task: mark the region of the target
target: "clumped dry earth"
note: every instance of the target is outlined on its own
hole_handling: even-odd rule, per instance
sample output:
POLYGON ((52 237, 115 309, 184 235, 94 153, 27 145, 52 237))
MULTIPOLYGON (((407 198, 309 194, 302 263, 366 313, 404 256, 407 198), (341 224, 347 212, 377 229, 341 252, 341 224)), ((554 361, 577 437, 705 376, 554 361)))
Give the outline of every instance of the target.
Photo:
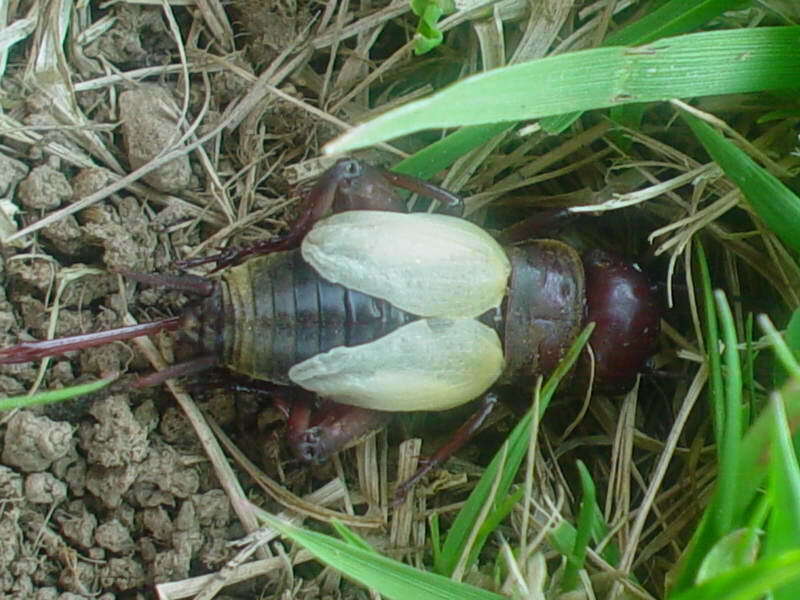
MULTIPOLYGON (((346 127, 477 69, 482 58, 468 18, 453 19, 446 49, 415 59, 409 50, 415 24, 407 4, 232 1, 212 2, 175 2, 168 8, 129 3, 11 4, 18 42, 3 55, 0 149, 0 237, 28 233, 2 245, 0 263, 0 349, 21 341, 77 334, 177 315, 192 300, 180 292, 137 285, 118 274, 122 271, 175 273, 174 262, 285 231, 308 181, 332 163, 317 159, 322 145, 346 127)), ((37 363, 0 366, 0 396, 22 395, 33 389, 56 389, 124 372, 107 390, 60 404, 0 416, 0 598, 63 600, 162 597, 274 598, 363 597, 370 595, 259 527, 252 506, 300 519, 315 527, 337 515, 385 553, 422 564, 426 519, 434 512, 448 519, 513 421, 500 411, 486 437, 420 487, 413 502, 395 511, 388 507, 390 483, 413 471, 418 442, 396 447, 404 431, 382 435, 322 466, 299 466, 284 445, 280 412, 254 395, 221 389, 208 377, 144 389, 130 388, 134 378, 188 353, 179 336, 163 334, 50 359, 46 371, 37 363)), ((554 206, 599 202, 659 181, 661 169, 701 168, 692 159, 633 132, 640 168, 626 172, 606 121, 587 121, 573 133, 557 138, 536 134, 466 162, 445 184, 467 195, 471 212, 481 219, 484 205, 515 189, 504 201, 505 219, 534 204, 554 206)), ((586 406, 565 404, 550 425, 552 446, 543 449, 540 483, 544 511, 569 513, 568 478, 556 466, 578 452, 616 495, 603 508, 623 522, 639 489, 624 488, 638 467, 647 470, 696 371, 678 365, 674 348, 692 345, 671 329, 655 367, 674 374, 666 383, 644 382, 644 408, 635 419, 642 432, 615 437, 617 420, 632 419, 632 406, 601 398, 592 402, 592 426, 572 428, 586 413, 586 406), (634 443, 640 466, 630 462, 634 443)), ((528 58, 590 45, 607 9, 554 2, 550 10, 531 16, 522 8, 505 17, 506 48, 528 58)), ((680 544, 670 544, 701 510, 694 500, 706 490, 713 472, 689 460, 671 471, 663 495, 671 513, 685 517, 668 536, 666 524, 651 523, 641 573, 649 590, 657 593, 678 557, 680 544)), ((664 203, 650 212, 633 210, 611 229, 611 240, 635 231, 628 253, 641 253, 645 236, 683 211, 664 203)), ((374 164, 388 164, 436 139, 425 133, 360 155, 374 164)), ((491 560, 486 572, 467 573, 466 579, 493 588, 491 560)), ((520 517, 515 513, 506 534, 514 536, 520 517)), ((670 190, 677 207, 686 189, 670 190)), ((654 131, 672 121, 667 113, 654 131)))

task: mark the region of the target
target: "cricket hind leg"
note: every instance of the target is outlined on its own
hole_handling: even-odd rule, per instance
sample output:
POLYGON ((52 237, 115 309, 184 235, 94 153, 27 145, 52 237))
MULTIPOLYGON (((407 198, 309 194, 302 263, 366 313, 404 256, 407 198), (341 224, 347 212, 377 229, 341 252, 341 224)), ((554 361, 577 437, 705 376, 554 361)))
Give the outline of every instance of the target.
POLYGON ((450 439, 431 456, 421 461, 421 465, 415 473, 408 479, 400 483, 395 489, 393 506, 402 503, 410 491, 425 475, 445 462, 469 441, 482 426, 493 411, 498 401, 498 393, 489 390, 480 400, 477 410, 451 435, 450 439))

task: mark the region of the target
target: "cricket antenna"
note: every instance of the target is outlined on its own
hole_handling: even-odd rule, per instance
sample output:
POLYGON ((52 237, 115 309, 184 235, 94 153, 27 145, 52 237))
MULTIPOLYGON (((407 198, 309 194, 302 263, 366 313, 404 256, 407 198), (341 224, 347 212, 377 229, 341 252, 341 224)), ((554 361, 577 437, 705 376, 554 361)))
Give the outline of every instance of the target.
POLYGON ((70 351, 99 346, 115 341, 132 339, 137 337, 150 335, 162 331, 174 331, 182 327, 182 317, 172 317, 156 321, 103 331, 42 341, 24 342, 6 349, 0 350, 0 364, 14 364, 28 362, 51 356, 63 354, 70 351))

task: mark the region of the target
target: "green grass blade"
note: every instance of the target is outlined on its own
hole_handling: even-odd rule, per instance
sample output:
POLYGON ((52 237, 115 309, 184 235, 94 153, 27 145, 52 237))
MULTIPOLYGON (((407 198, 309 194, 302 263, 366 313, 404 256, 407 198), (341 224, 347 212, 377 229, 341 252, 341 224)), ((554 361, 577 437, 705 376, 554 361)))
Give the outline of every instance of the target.
POLYGON ((429 536, 433 561, 434 565, 440 560, 442 544, 441 543, 441 536, 439 518, 438 514, 434 512, 429 519, 429 536))
MULTIPOLYGON (((602 46, 619 46, 643 44, 656 39, 655 31, 660 36, 677 35, 688 32, 740 4, 740 0, 698 0, 693 6, 687 7, 686 0, 671 0, 666 4, 617 32, 605 40, 602 46)), ((397 167, 398 171, 426 179, 450 165, 462 156, 513 125, 507 124, 492 124, 467 127, 450 134, 405 160, 397 167)), ((560 133, 582 114, 578 112, 565 115, 558 115, 542 119, 541 126, 550 133, 560 133)))
MULTIPOLYGON (((449 575, 453 573, 463 553, 468 552, 471 557, 475 557, 491 532, 484 530, 476 537, 473 547, 469 548, 469 538, 498 478, 496 498, 499 503, 506 497, 529 445, 530 430, 534 416, 530 410, 519 422, 487 468, 453 523, 447 535, 440 559, 435 565, 435 570, 439 573, 449 575)), ((561 380, 574 363, 591 334, 593 326, 589 325, 582 331, 554 372, 543 387, 540 396, 540 413, 537 418, 541 417, 561 380)))
POLYGON ((368 542, 337 520, 333 520, 332 525, 337 534, 341 537, 344 542, 354 547, 361 548, 361 549, 375 553, 377 552, 368 542))
POLYGON ((705 319, 705 343, 709 374, 708 378, 709 392, 709 400, 714 418, 714 440, 719 450, 722 444, 722 426, 725 421, 725 399, 724 388, 722 384, 722 361, 716 349, 720 348, 719 325, 717 318, 717 312, 714 306, 714 287, 702 243, 698 240, 695 245, 695 256, 698 274, 700 279, 702 294, 703 315, 705 319), (711 348, 715 349, 712 353, 711 348))
MULTIPOLYGON (((773 447, 775 412, 775 404, 768 404, 755 420, 742 440, 737 467, 737 474, 735 478, 737 485, 733 499, 734 503, 734 523, 744 519, 745 512, 756 498, 767 474, 770 462, 767 460, 773 447)), ((675 581, 674 592, 682 592, 691 589, 702 562, 718 540, 715 536, 714 520, 710 518, 714 514, 715 506, 713 501, 702 518, 682 559, 682 566, 675 581)), ((790 423, 800 423, 800 381, 790 378, 779 393, 783 399, 786 413, 786 420, 790 423)))
POLYGON ((583 567, 587 552, 589 542, 592 536, 592 532, 595 528, 595 515, 597 514, 596 489, 588 470, 581 461, 576 461, 582 487, 582 496, 578 518, 578 525, 573 548, 567 556, 567 562, 562 582, 562 591, 567 592, 576 588, 579 580, 579 572, 583 567))
MULTIPOLYGON (((567 521, 562 521, 555 525, 553 529, 548 535, 548 540, 555 550, 566 557, 572 552, 576 544, 577 530, 572 524, 567 521)), ((603 515, 597 506, 593 520, 592 540, 598 543, 606 539, 608 532, 608 528, 603 519, 603 515)), ((613 543, 609 543, 602 550, 600 554, 607 563, 612 566, 618 566, 620 561, 621 554, 618 546, 613 543)))
MULTIPOLYGON (((605 40, 602 46, 619 46, 644 44, 657 38, 652 34, 657 31, 660 36, 677 35, 688 32, 740 4, 740 0, 700 0, 691 7, 687 7, 685 0, 672 0, 663 6, 617 32, 605 40)), ((514 126, 506 123, 479 125, 459 129, 411 156, 397 165, 396 170, 426 179, 451 165, 459 158, 488 140, 514 126)), ((580 116, 580 112, 565 114, 541 119, 542 128, 551 133, 558 133, 565 129, 580 116)))
MULTIPOLYGON (((769 463, 766 459, 769 455, 773 444, 775 412, 775 404, 769 403, 757 418, 743 439, 738 468, 739 474, 737 478, 739 485, 736 492, 736 514, 742 514, 747 506, 752 502, 767 473, 769 463)), ((791 379, 780 389, 780 394, 783 399, 788 422, 793 423, 800 422, 800 381, 791 379)))
POLYGON ((491 124, 463 128, 428 146, 395 165, 391 170, 425 179, 429 179, 442 170, 453 164, 458 158, 483 145, 495 136, 510 128, 509 124, 491 124))
MULTIPOLYGON (((755 211, 768 227, 789 247, 800 253, 800 198, 776 178, 760 166, 744 152, 708 125, 694 116, 684 113, 684 118, 711 157, 734 183, 740 188, 755 211)), ((795 45, 800 49, 800 37, 795 45)))
POLYGON ((621 559, 621 552, 618 545, 612 540, 608 541, 610 530, 602 512, 595 500, 595 513, 592 522, 593 527, 592 532, 592 540, 598 545, 602 542, 607 542, 599 553, 610 566, 618 566, 621 559))
POLYGON ((714 512, 717 538, 721 538, 731 532, 735 526, 735 498, 738 487, 738 469, 742 432, 742 378, 735 324, 731 310, 724 293, 716 290, 715 298, 725 346, 724 352, 725 374, 725 417, 722 434, 722 441, 719 451, 719 472, 714 502, 715 508, 714 512))
POLYGON ((800 67, 800 27, 774 27, 698 33, 660 40, 649 46, 634 48, 619 47, 599 48, 554 56, 493 70, 470 77, 428 97, 390 111, 369 122, 356 127, 330 143, 325 150, 330 153, 341 153, 425 129, 519 121, 572 111, 581 111, 630 103, 657 101, 677 98, 783 89, 795 84, 800 67))
POLYGON ((800 380, 800 334, 800 309, 796 309, 791 316, 787 326, 784 340, 766 315, 762 315, 758 318, 759 324, 769 339, 776 356, 776 362, 773 369, 773 377, 774 387, 780 387, 790 375, 800 380))
POLYGON ((701 285, 703 313, 705 320, 705 344, 709 369, 709 399, 713 415, 713 421, 715 437, 715 442, 719 448, 722 443, 722 429, 724 421, 724 397, 721 358, 716 349, 720 347, 719 329, 716 310, 714 305, 713 288, 709 268, 702 244, 698 239, 695 245, 695 257, 701 285))
POLYGON ((92 393, 97 391, 108 385, 117 378, 117 375, 88 383, 50 391, 41 392, 31 396, 20 396, 0 399, 0 411, 5 411, 20 408, 26 408, 31 406, 61 402, 71 399, 78 396, 92 393))
POLYGON ((518 504, 522 499, 524 495, 524 488, 518 487, 493 505, 492 509, 488 512, 478 532, 474 546, 467 562, 472 563, 477 560, 477 555, 488 537, 492 534, 518 504))
POLYGON ((723 574, 732 572, 741 567, 753 564, 758 554, 759 546, 758 532, 752 528, 741 528, 730 533, 717 542, 704 559, 697 576, 697 582, 701 583, 723 574))
POLYGON ((411 0, 410 5, 413 12, 419 19, 414 49, 416 55, 420 55, 426 53, 440 45, 443 40, 443 32, 439 29, 438 24, 440 17, 455 11, 455 6, 452 0, 411 0))
POLYGON ((749 3, 749 0, 697 0, 688 4, 685 0, 671 0, 658 8, 649 12, 640 19, 608 37, 604 42, 605 46, 641 44, 650 42, 657 39, 691 31, 722 14, 726 11, 733 10, 749 3))
MULTIPOLYGON (((647 13, 643 17, 611 35, 602 42, 602 47, 640 45, 648 43, 663 37, 679 35, 694 30, 728 10, 744 3, 740 0, 699 0, 690 4, 683 0, 671 0, 660 7, 647 13)), ((544 118, 540 122, 543 129, 551 134, 560 133, 580 117, 581 111, 544 118)))
POLYGON ((800 550, 794 550, 775 557, 762 559, 753 564, 716 577, 683 592, 667 596, 670 600, 760 600, 766 593, 794 580, 800 579, 800 550))
MULTIPOLYGON (((703 312, 705 319, 704 335, 709 372, 709 402, 713 417, 715 440, 718 450, 720 464, 725 463, 725 474, 722 465, 717 490, 681 559, 681 565, 675 580, 674 591, 688 590, 694 585, 695 579, 708 555, 720 538, 730 532, 730 527, 723 524, 734 522, 754 496, 755 488, 744 493, 740 487, 743 474, 741 463, 725 460, 723 454, 728 433, 727 422, 726 387, 723 383, 722 362, 718 352, 720 341, 718 316, 713 293, 713 284, 703 248, 698 240, 695 248, 696 262, 702 297, 703 312), (722 514, 717 514, 717 505, 720 500, 720 489, 727 489, 732 486, 736 489, 735 495, 722 498, 722 514)), ((741 454, 747 454, 742 450, 733 449, 741 454)), ((763 480, 763 470, 759 481, 763 480)))
POLYGON ((438 574, 419 570, 379 554, 369 549, 362 548, 323 534, 302 529, 291 525, 271 515, 260 513, 260 517, 286 537, 301 545, 321 561, 340 571, 347 577, 368 588, 374 589, 387 598, 398 600, 406 600, 411 597, 417 600, 502 600, 502 596, 465 584, 451 580, 438 574))
MULTIPOLYGON (((783 399, 777 393, 772 396, 773 414, 773 452, 770 458, 770 484, 768 488, 768 495, 772 503, 772 507, 764 543, 764 556, 779 556, 785 552, 798 548, 800 537, 800 470, 792 442, 790 429, 784 408, 783 399)), ((793 581, 773 591, 773 599, 778 600, 795 600, 800 597, 800 581, 793 581)))
POLYGON ((754 316, 752 312, 748 312, 745 324, 745 349, 743 371, 744 390, 746 390, 745 399, 745 403, 743 407, 743 422, 747 428, 752 421, 753 416, 759 408, 755 405, 757 396, 756 387, 755 362, 758 355, 754 342, 754 316))

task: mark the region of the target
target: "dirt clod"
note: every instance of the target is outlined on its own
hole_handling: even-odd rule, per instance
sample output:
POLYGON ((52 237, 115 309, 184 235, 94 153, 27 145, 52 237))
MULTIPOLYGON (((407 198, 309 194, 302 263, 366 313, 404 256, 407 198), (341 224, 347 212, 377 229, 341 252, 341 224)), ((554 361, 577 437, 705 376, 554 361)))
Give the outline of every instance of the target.
POLYGON ((0 500, 5 508, 0 514, 0 538, 3 542, 0 546, 0 573, 4 572, 17 556, 19 551, 18 524, 19 514, 19 504, 23 497, 23 481, 20 475, 7 467, 0 466, 0 500))
POLYGON ((195 507, 197 520, 202 528, 220 528, 226 526, 230 518, 230 504, 224 492, 219 489, 214 489, 202 494, 197 494, 192 497, 192 501, 195 507))
POLYGON ((172 550, 157 553, 151 565, 150 574, 154 582, 158 583, 182 579, 186 578, 189 572, 190 565, 189 556, 172 550))
POLYGON ((83 229, 88 243, 102 247, 104 251, 103 259, 107 267, 113 271, 127 270, 141 272, 151 272, 154 268, 154 252, 156 245, 156 240, 140 203, 134 197, 127 197, 116 203, 116 209, 109 205, 96 205, 82 212, 84 223, 83 229))
POLYGON ((100 500, 103 505, 108 508, 115 508, 121 504, 123 496, 128 490, 135 480, 137 472, 136 468, 130 465, 119 467, 103 467, 99 465, 91 465, 86 474, 85 486, 87 490, 100 500))
POLYGON ((59 502, 67 497, 67 485, 58 479, 52 474, 48 472, 31 473, 25 480, 25 496, 28 501, 35 504, 51 504, 59 502))
POLYGON ((78 255, 84 248, 83 235, 75 216, 69 215, 42 229, 42 235, 53 244, 55 249, 64 254, 72 256, 78 255))
POLYGON ((24 206, 31 209, 51 210, 59 207, 61 203, 72 196, 72 188, 64 174, 48 165, 41 165, 31 170, 27 177, 19 183, 18 197, 24 206))
MULTIPOLYGON (((66 597, 67 593, 59 595, 58 589, 54 587, 42 587, 37 590, 33 600, 66 600, 65 595, 66 597)), ((72 594, 68 594, 73 598, 77 595, 72 594)))
POLYGON ((199 451, 196 435, 184 413, 177 407, 170 407, 164 412, 159 425, 159 432, 163 437, 164 440, 183 449, 189 449, 193 448, 199 451))
POLYGON ((93 425, 83 424, 80 429, 80 445, 86 453, 89 462, 105 467, 119 467, 142 462, 147 454, 147 432, 134 417, 130 409, 127 396, 121 395, 114 395, 93 404, 90 413, 98 422, 93 425))
POLYGON ((172 522, 165 509, 161 505, 144 509, 141 513, 142 527, 156 540, 162 542, 166 542, 171 539, 174 529, 172 522))
MULTIPOLYGON (((180 112, 170 93, 162 87, 151 85, 127 91, 120 95, 119 104, 123 135, 126 143, 130 165, 134 169, 141 167, 175 145, 181 137, 181 129, 177 126, 180 112)), ((144 176, 144 180, 158 190, 168 192, 179 192, 188 186, 192 174, 188 156, 184 155, 170 161, 144 176)))
POLYGON ((66 455, 72 445, 74 429, 69 423, 53 421, 46 417, 35 415, 29 411, 24 410, 19 412, 10 419, 5 437, 2 458, 3 463, 16 467, 25 472, 44 471, 56 460, 66 455))
POLYGON ((123 591, 142 586, 145 581, 145 573, 139 561, 131 557, 123 557, 119 558, 111 558, 105 566, 100 569, 100 583, 104 589, 112 589, 118 591, 123 591))
POLYGON ((98 168, 83 168, 72 178, 71 183, 73 190, 73 200, 79 200, 96 192, 103 188, 109 181, 109 175, 106 170, 98 168))
POLYGON ((86 484, 87 465, 84 457, 79 457, 65 470, 64 479, 69 486, 71 493, 75 496, 79 497, 84 495, 86 484))
POLYGON ((23 180, 27 175, 29 171, 28 167, 22 162, 0 153, 0 196, 10 196, 19 182, 23 180))
POLYGON ((82 501, 78 500, 70 503, 66 511, 57 515, 56 518, 61 527, 61 532, 65 537, 84 549, 88 549, 94 545, 94 532, 97 525, 97 519, 95 515, 87 509, 86 504, 82 501))
POLYGON ((160 504, 175 506, 175 498, 188 498, 198 490, 200 483, 198 473, 193 467, 183 464, 181 457, 171 446, 161 445, 152 445, 147 457, 141 466, 135 486, 134 493, 142 506, 156 506, 160 504))
POLYGON ((97 527, 94 538, 97 544, 115 554, 129 554, 135 549, 135 545, 129 533, 129 529, 116 519, 111 519, 97 527))
POLYGON ((27 261, 17 260, 10 263, 8 267, 8 275, 14 282, 16 286, 25 286, 38 292, 44 293, 53 283, 55 273, 54 266, 51 262, 43 260, 33 260, 27 261))
POLYGON ((132 4, 124 4, 116 7, 114 24, 95 41, 87 45, 85 51, 87 56, 101 56, 106 60, 119 65, 140 66, 157 62, 158 51, 163 52, 163 48, 174 48, 174 42, 170 36, 160 12, 156 7, 140 6, 132 4))

